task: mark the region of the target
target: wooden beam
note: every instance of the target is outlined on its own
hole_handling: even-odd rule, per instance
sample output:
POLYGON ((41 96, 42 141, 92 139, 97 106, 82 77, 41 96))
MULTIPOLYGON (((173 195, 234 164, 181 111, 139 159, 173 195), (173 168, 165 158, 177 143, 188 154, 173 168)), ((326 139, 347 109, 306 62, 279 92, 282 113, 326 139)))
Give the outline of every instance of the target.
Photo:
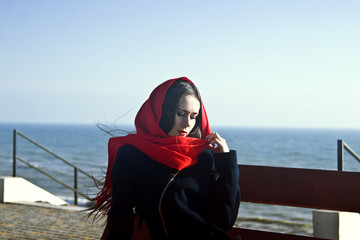
POLYGON ((271 167, 247 165, 239 165, 240 178, 239 182, 242 196, 241 200, 247 202, 281 205, 299 207, 322 209, 335 210, 339 211, 360 212, 360 172, 343 172, 337 171, 291 168, 271 167))

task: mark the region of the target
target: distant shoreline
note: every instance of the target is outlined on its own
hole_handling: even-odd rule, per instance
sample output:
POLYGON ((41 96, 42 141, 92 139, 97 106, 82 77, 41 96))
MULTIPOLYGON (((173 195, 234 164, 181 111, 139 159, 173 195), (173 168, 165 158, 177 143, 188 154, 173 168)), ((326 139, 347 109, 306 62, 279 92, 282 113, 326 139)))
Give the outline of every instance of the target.
MULTIPOLYGON (((211 128, 222 128, 227 129, 225 128, 240 129, 258 129, 281 130, 323 130, 343 130, 360 131, 360 126, 359 128, 335 127, 304 127, 286 126, 282 127, 276 126, 243 126, 221 125, 211 125, 211 128)), ((97 127, 97 124, 103 124, 107 126, 113 127, 115 126, 135 129, 134 124, 126 123, 123 124, 105 123, 68 123, 34 122, 0 122, 0 125, 6 126, 31 126, 29 125, 38 126, 42 126, 40 125, 47 126, 88 126, 88 127, 92 126, 97 127)))

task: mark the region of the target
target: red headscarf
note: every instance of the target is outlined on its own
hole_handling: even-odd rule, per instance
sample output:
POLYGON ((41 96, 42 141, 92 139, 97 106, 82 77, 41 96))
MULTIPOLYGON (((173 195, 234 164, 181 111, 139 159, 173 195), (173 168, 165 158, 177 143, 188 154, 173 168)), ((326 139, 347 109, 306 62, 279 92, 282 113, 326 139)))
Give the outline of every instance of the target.
MULTIPOLYGON (((197 162, 197 155, 204 150, 209 142, 203 139, 187 137, 170 137, 160 128, 159 124, 162 113, 162 107, 167 90, 175 80, 181 79, 193 83, 186 77, 171 79, 161 84, 153 90, 148 100, 142 106, 137 114, 135 121, 136 134, 130 134, 126 136, 110 138, 108 145, 108 168, 104 186, 95 199, 97 208, 102 209, 105 213, 109 209, 111 202, 111 171, 116 158, 118 148, 124 145, 128 144, 132 145, 156 161, 169 167, 180 170, 193 165, 197 162)), ((211 133, 206 112, 201 100, 202 134, 203 138, 211 133)))

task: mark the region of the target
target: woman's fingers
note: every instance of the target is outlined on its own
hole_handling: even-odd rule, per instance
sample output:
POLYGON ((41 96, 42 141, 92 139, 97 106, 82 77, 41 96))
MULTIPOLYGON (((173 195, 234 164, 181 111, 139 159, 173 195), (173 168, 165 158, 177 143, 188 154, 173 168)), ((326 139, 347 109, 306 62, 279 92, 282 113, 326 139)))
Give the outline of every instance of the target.
POLYGON ((229 148, 228 147, 225 139, 221 137, 218 133, 214 132, 212 133, 205 137, 206 138, 204 139, 209 141, 209 149, 213 151, 215 153, 225 152, 229 152, 229 148))

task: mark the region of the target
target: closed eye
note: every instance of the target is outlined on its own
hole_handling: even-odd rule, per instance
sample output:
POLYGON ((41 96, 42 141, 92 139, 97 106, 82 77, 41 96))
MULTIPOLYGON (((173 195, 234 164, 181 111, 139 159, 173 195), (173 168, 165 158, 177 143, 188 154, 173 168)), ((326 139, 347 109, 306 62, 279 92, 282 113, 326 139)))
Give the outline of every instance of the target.
POLYGON ((196 118, 198 115, 199 114, 194 114, 189 117, 192 119, 196 119, 196 118))
POLYGON ((177 111, 177 114, 176 112, 177 116, 182 117, 187 115, 187 112, 183 111, 177 111))
MULTIPOLYGON (((177 116, 181 117, 185 117, 189 115, 191 113, 189 112, 188 111, 179 109, 176 114, 177 116)), ((190 115, 190 119, 196 119, 196 118, 198 115, 198 113, 193 113, 190 115)))

